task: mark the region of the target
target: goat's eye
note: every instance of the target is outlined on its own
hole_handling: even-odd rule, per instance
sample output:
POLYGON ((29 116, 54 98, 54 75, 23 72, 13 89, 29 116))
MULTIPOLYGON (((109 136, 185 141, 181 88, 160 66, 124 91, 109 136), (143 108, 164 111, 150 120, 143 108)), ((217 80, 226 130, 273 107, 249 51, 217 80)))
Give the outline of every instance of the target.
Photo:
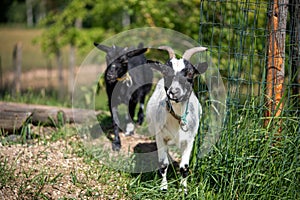
POLYGON ((186 77, 189 79, 193 79, 194 73, 192 71, 188 71, 186 77))

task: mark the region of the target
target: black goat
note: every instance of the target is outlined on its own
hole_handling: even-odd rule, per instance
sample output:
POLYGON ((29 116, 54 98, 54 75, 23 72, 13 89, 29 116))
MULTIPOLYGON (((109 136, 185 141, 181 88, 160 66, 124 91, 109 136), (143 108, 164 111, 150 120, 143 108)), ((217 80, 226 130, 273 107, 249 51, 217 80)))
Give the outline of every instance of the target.
POLYGON ((142 48, 143 44, 139 44, 138 48, 128 47, 123 48, 116 46, 109 47, 101 44, 94 43, 95 46, 106 53, 106 61, 107 67, 105 71, 105 80, 107 96, 108 96, 109 106, 112 118, 114 135, 114 139, 112 143, 112 150, 119 151, 121 147, 121 141, 119 135, 119 126, 121 126, 118 114, 118 105, 123 103, 128 105, 129 113, 126 117, 126 126, 125 135, 129 135, 133 134, 134 128, 133 120, 135 115, 135 109, 138 102, 140 106, 138 113, 138 124, 142 124, 144 120, 144 108, 145 96, 150 92, 152 85, 153 74, 151 69, 145 67, 137 68, 137 66, 144 65, 147 61, 143 53, 148 49, 142 48))

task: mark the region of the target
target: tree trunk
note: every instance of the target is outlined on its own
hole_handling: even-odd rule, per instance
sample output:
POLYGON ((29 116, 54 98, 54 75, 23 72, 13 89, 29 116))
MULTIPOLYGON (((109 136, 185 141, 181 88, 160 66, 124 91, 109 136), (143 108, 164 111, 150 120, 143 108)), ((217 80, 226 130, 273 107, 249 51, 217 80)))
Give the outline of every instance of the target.
POLYGON ((37 18, 36 23, 38 23, 38 22, 46 17, 46 6, 47 0, 40 0, 39 6, 39 10, 38 14, 36 18, 37 18))
MULTIPOLYGON (((266 107, 267 109, 265 113, 266 120, 265 121, 265 125, 268 126, 271 119, 277 118, 281 115, 284 103, 282 99, 284 91, 284 86, 283 88, 285 73, 284 67, 285 55, 285 45, 287 14, 288 0, 275 0, 270 6, 268 25, 269 34, 268 43, 267 71, 266 96, 266 107)), ((279 118, 278 121, 278 132, 281 132, 281 124, 282 122, 279 118)))
POLYGON ((28 27, 32 27, 33 25, 33 9, 32 0, 26 0, 26 9, 27 21, 27 25, 28 27))
POLYGON ((131 21, 130 20, 130 16, 128 12, 129 11, 124 10, 122 14, 122 26, 125 27, 129 26, 131 21))

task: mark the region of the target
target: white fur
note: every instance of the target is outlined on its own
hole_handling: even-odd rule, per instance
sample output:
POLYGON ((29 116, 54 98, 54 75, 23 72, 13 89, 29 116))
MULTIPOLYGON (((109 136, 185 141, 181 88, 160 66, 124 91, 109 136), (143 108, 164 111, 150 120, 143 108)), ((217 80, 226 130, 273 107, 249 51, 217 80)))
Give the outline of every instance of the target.
MULTIPOLYGON (((172 106, 174 110, 178 115, 182 115, 185 111, 187 103, 189 104, 188 109, 188 114, 186 118, 187 122, 186 126, 188 127, 187 131, 182 129, 177 119, 176 119, 167 111, 166 106, 166 102, 167 98, 166 93, 164 87, 164 81, 162 78, 158 83, 154 92, 150 98, 147 107, 146 111, 146 115, 150 133, 156 135, 156 140, 158 151, 158 156, 160 164, 168 166, 169 162, 168 155, 168 144, 176 144, 181 151, 182 157, 180 164, 180 167, 183 168, 187 165, 188 166, 191 153, 195 136, 197 133, 199 125, 199 118, 202 112, 202 109, 197 98, 193 92, 192 93, 188 101, 176 103, 172 101, 172 106)), ((167 188, 167 180, 166 176, 167 168, 163 174, 162 172, 162 178, 161 189, 166 190, 167 188)), ((181 182, 186 192, 186 178, 183 178, 181 182)), ((179 66, 176 70, 180 70, 179 66)))
POLYGON ((171 60, 173 67, 173 68, 175 72, 180 72, 183 68, 184 70, 185 66, 182 58, 180 59, 172 58, 171 60))

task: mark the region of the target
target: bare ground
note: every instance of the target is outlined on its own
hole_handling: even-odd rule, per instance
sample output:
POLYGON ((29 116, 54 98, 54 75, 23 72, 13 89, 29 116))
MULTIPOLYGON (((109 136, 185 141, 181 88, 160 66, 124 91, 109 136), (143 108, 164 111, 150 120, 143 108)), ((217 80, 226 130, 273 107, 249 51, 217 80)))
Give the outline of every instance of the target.
MULTIPOLYGON (((81 150, 73 145, 81 142, 82 138, 75 134, 65 138, 61 138, 55 141, 51 142, 51 136, 56 128, 44 127, 32 127, 34 133, 46 138, 47 139, 36 139, 24 144, 20 144, 2 145, 0 142, 0 164, 3 171, 12 172, 14 176, 7 176, 6 184, 0 185, 0 199, 30 199, 43 196, 49 199, 58 199, 63 197, 68 198, 81 198, 85 199, 90 195, 102 199, 125 199, 126 189, 120 183, 121 177, 115 176, 119 174, 108 170, 107 166, 103 168, 102 162, 85 162, 83 157, 78 155, 77 151, 81 150), (104 180, 101 180, 101 174, 105 173, 104 180), (116 188, 122 192, 116 192, 116 188), (111 173, 111 177, 106 175, 111 173)), ((143 136, 136 135, 129 137, 121 135, 122 143, 122 148, 120 153, 125 153, 129 151, 133 152, 135 147, 143 143, 152 143, 153 141, 143 136)), ((110 149, 111 145, 111 141, 106 138, 102 139, 102 144, 110 149)))
MULTIPOLYGON (((96 161, 86 162, 84 156, 80 156, 79 149, 73 145, 86 142, 77 133, 53 141, 51 138, 58 129, 49 127, 32 127, 32 132, 40 137, 23 144, 19 144, 15 143, 7 145, 0 144, 0 170, 2 178, 0 176, 0 199, 58 199, 62 198, 87 199, 91 197, 98 199, 126 199, 126 188, 121 174, 104 165, 102 161, 96 161)), ((137 134, 127 137, 121 134, 122 147, 119 154, 111 151, 111 142, 107 136, 101 138, 99 145, 111 155, 127 155, 137 150, 140 152, 147 152, 156 151, 156 146, 152 138, 137 134)), ((57 87, 57 70, 48 71, 43 69, 34 71, 27 72, 22 75, 22 88, 46 88, 50 86, 57 87)), ((13 82, 14 75, 11 72, 5 75, 4 83, 13 82)), ((71 129, 76 130, 72 125, 66 125, 67 130, 71 129)), ((66 85, 67 83, 67 72, 65 69, 64 74, 66 85)))

